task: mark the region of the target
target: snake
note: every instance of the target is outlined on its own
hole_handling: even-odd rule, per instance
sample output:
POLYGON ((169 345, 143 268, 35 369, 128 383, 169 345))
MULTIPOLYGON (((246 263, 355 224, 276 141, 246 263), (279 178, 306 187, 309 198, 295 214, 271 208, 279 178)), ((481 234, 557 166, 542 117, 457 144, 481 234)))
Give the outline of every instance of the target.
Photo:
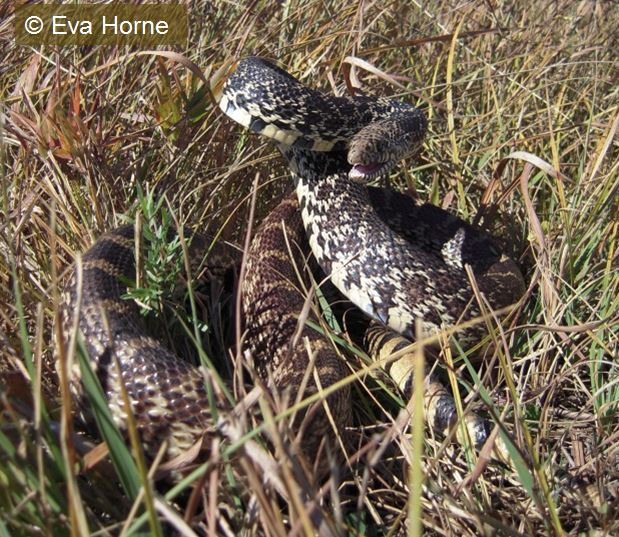
MULTIPOLYGON (((316 459, 332 442, 332 429, 343 429, 351 423, 351 411, 350 368, 324 331, 315 328, 323 323, 319 312, 308 307, 307 291, 319 282, 330 285, 372 322, 364 338, 376 356, 401 349, 406 342, 436 335, 455 327, 458 343, 471 346, 486 335, 485 323, 471 322, 483 315, 475 293, 481 293, 490 309, 499 310, 519 300, 525 289, 523 276, 514 260, 505 255, 491 236, 445 210, 387 188, 367 185, 391 171, 401 160, 418 152, 428 127, 423 111, 397 99, 371 96, 335 96, 312 89, 275 64, 263 58, 249 57, 225 65, 211 81, 211 92, 218 106, 228 118, 273 142, 287 162, 295 189, 260 224, 248 249, 240 288, 242 309, 243 354, 273 393, 285 393, 291 402, 314 396, 315 402, 302 412, 294 426, 303 451, 316 459)), ((63 333, 81 333, 89 361, 101 384, 115 421, 122 430, 127 428, 126 392, 136 426, 148 453, 156 453, 165 440, 168 457, 175 457, 199 442, 206 450, 217 429, 214 415, 226 408, 208 395, 213 383, 208 371, 182 360, 144 329, 137 303, 122 298, 136 275, 135 228, 129 224, 103 234, 76 264, 67 289, 63 333)), ((452 397, 433 375, 425 383, 425 400, 432 427, 445 434, 458 419, 452 397)), ((392 361, 385 369, 403 389, 410 385, 410 357, 392 361)), ((466 424, 476 447, 489 437, 486 421, 473 415, 466 424)), ((83 398, 80 366, 71 366, 72 386, 77 396, 83 398)))

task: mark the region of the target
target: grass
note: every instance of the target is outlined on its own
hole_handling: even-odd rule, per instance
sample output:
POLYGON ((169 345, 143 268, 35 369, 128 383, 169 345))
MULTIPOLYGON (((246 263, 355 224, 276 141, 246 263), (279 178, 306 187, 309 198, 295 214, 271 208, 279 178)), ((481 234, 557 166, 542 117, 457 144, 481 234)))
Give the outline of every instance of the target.
MULTIPOLYGON (((415 2, 352 3, 310 0, 279 3, 257 0, 249 4, 198 0, 191 4, 189 44, 166 56, 111 47, 30 49, 13 44, 10 9, 4 8, 0 31, 5 56, 0 71, 0 190, 2 214, 0 248, 0 535, 139 535, 177 531, 181 534, 311 534, 319 523, 334 534, 523 535, 615 535, 619 533, 618 220, 617 100, 615 31, 619 9, 613 2, 493 2, 489 3, 415 2), (93 464, 92 439, 72 432, 71 402, 55 372, 54 322, 59 313, 61 289, 74 258, 106 230, 141 212, 140 193, 149 192, 180 223, 242 245, 248 228, 253 179, 259 178, 254 221, 262 219, 291 188, 284 165, 271 146, 230 123, 208 100, 201 81, 189 67, 207 73, 230 56, 251 54, 270 56, 309 84, 328 91, 343 90, 343 74, 359 57, 396 78, 402 88, 356 69, 365 91, 418 103, 429 114, 430 131, 419 161, 407 162, 389 183, 490 227, 525 268, 529 289, 510 324, 491 330, 496 344, 479 366, 467 366, 468 358, 456 351, 452 388, 457 388, 463 406, 484 400, 515 441, 526 463, 514 468, 491 465, 484 470, 460 449, 428 437, 409 472, 411 445, 401 399, 389 381, 374 373, 354 383, 355 436, 360 449, 327 485, 306 485, 283 456, 281 470, 263 453, 254 415, 239 413, 240 425, 213 448, 209 459, 186 478, 156 484, 140 469, 128 470, 139 489, 134 509, 107 457, 93 464)), ((276 445, 282 426, 267 420, 262 434, 276 445)), ((205 352, 226 370, 225 355, 215 356, 205 352)), ((361 362, 350 352, 353 367, 362 370, 361 362)))

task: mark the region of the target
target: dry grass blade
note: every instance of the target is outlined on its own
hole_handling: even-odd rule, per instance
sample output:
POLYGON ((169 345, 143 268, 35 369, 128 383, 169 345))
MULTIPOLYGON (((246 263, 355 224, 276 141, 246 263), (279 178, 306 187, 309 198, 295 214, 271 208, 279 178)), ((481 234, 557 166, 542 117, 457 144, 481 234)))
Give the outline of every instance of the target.
MULTIPOLYGON (((174 476, 200 449, 200 445, 165 469, 178 481, 156 480, 149 504, 163 531, 189 535, 278 535, 328 532, 339 535, 581 535, 619 535, 619 365, 619 257, 617 220, 619 183, 616 28, 619 6, 616 2, 494 2, 488 3, 295 1, 242 3, 196 0, 189 8, 189 43, 170 50, 144 50, 109 47, 28 48, 14 45, 12 6, 0 6, 0 40, 5 50, 0 72, 0 294, 0 535, 135 534, 148 530, 148 515, 142 509, 139 474, 120 434, 110 452, 118 466, 113 472, 102 447, 81 457, 91 431, 70 430, 76 407, 69 397, 68 371, 54 367, 80 355, 76 329, 68 349, 59 342, 57 321, 70 265, 103 231, 144 212, 144 192, 165 200, 173 222, 243 248, 258 224, 291 188, 287 170, 271 146, 228 122, 209 101, 207 80, 217 67, 248 54, 269 57, 313 87, 343 93, 355 86, 354 71, 365 70, 364 93, 382 95, 397 93, 428 104, 429 134, 418 164, 411 161, 389 179, 389 185, 484 224, 522 266, 530 283, 526 295, 500 327, 491 311, 474 321, 487 324, 492 346, 465 352, 454 345, 446 373, 441 362, 433 370, 449 377, 463 412, 480 405, 492 415, 501 439, 507 432, 522 458, 521 470, 467 458, 466 452, 430 434, 410 439, 408 404, 377 364, 363 365, 364 351, 326 322, 306 324, 328 336, 336 351, 350 361, 350 376, 309 399, 285 401, 275 413, 245 363, 238 308, 235 334, 229 334, 225 319, 235 316, 235 304, 221 301, 213 290, 192 289, 186 318, 187 344, 172 336, 169 344, 200 358, 215 399, 228 401, 212 452, 185 476, 174 476), (333 458, 331 479, 312 488, 288 448, 287 424, 302 409, 319 402, 345 383, 355 392, 354 425, 338 439, 349 450, 342 465, 333 458), (217 383, 234 378, 235 391, 217 383)), ((318 312, 315 290, 305 289, 308 311, 318 312)), ((140 267, 143 281, 149 278, 147 265, 140 267)), ((444 335, 457 342, 457 330, 444 335)))
POLYGON ((355 88, 361 87, 361 84, 356 76, 355 67, 360 68, 392 84, 401 89, 407 89, 392 76, 366 61, 360 58, 348 56, 342 61, 343 67, 344 79, 347 85, 348 90, 352 93, 355 88))

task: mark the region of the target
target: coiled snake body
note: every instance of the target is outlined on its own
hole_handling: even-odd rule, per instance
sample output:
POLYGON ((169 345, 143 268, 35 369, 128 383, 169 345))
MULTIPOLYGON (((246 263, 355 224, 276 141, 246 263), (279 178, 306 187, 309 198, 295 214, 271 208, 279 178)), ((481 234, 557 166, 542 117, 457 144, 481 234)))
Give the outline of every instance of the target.
MULTIPOLYGON (((516 302, 523 291, 523 278, 513 261, 502 255, 491 238, 434 205, 416 205, 411 198, 388 190, 365 186, 364 181, 382 174, 420 146, 427 126, 422 112, 399 101, 368 97, 353 98, 325 96, 304 86, 285 71, 259 58, 248 58, 230 67, 211 87, 221 109, 235 121, 275 141, 291 167, 297 196, 286 200, 259 226, 247 256, 246 276, 241 285, 245 330, 245 346, 265 379, 272 376, 277 387, 290 389, 294 398, 302 386, 305 396, 333 384, 346 376, 347 367, 317 330, 296 326, 305 301, 298 284, 298 269, 292 259, 303 259, 309 247, 324 274, 354 304, 382 326, 410 339, 418 318, 426 335, 480 315, 465 268, 469 264, 477 285, 494 309, 516 302), (306 375, 308 367, 314 367, 314 374, 306 375)), ((143 331, 137 319, 137 306, 120 298, 134 275, 133 228, 124 226, 104 236, 84 255, 81 276, 76 271, 69 294, 67 328, 74 321, 82 290, 79 326, 86 342, 91 361, 101 380, 118 424, 124 425, 125 415, 119 395, 120 379, 113 364, 118 361, 137 422, 147 447, 167 439, 171 456, 180 452, 213 427, 205 392, 203 373, 180 360, 143 331)), ((304 450, 315 454, 331 425, 322 402, 308 411, 300 430, 306 429, 304 450)), ((454 421, 455 411, 447 392, 431 389, 434 424, 443 431, 454 421)), ((350 414, 349 390, 345 386, 326 398, 338 427, 347 424, 350 414)), ((479 323, 458 333, 459 340, 468 344, 479 339, 484 332, 479 323)), ((478 444, 486 438, 484 423, 475 419, 468 425, 478 444)), ((375 330, 367 338, 377 341, 375 330)), ((401 386, 407 382, 398 373, 401 386)))

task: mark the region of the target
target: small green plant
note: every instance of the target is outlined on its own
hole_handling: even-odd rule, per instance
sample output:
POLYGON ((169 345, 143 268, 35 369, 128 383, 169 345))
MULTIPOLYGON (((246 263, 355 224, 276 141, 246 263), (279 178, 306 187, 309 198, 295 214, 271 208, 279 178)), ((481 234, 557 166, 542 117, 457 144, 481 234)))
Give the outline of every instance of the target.
MULTIPOLYGON (((142 306, 142 312, 145 316, 152 311, 160 313, 164 310, 164 299, 175 290, 183 270, 183 250, 180 237, 169 212, 164 204, 165 197, 156 200, 152 192, 144 192, 138 184, 136 188, 137 197, 134 224, 139 235, 136 246, 136 280, 123 298, 134 300, 142 306)), ((131 218, 123 217, 122 220, 131 221, 131 218)))

